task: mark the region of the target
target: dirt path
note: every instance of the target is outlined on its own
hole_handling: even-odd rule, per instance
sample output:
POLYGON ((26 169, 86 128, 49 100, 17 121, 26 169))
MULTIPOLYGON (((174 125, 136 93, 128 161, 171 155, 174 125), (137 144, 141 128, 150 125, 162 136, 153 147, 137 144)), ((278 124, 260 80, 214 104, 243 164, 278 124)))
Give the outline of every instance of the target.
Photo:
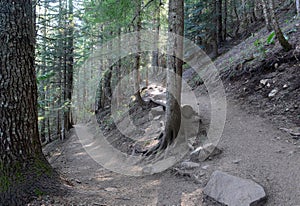
MULTIPOLYGON (((46 197, 42 200, 36 201, 36 206, 44 201, 45 205, 189 205, 216 205, 213 203, 203 203, 202 200, 201 188, 205 186, 212 172, 216 170, 221 170, 240 177, 254 180, 260 184, 265 188, 268 195, 268 201, 266 205, 278 205, 291 206, 300 205, 300 175, 299 171, 300 167, 300 142, 292 139, 287 133, 282 132, 272 125, 266 120, 254 115, 250 115, 240 109, 234 102, 228 104, 227 119, 224 132, 221 140, 218 146, 223 150, 222 154, 209 161, 201 163, 201 167, 192 171, 196 174, 201 174, 197 184, 193 179, 174 174, 171 170, 156 175, 141 177, 129 177, 111 172, 103 168, 94 161, 84 150, 74 130, 71 132, 70 137, 61 145, 61 149, 49 159, 53 166, 65 177, 70 181, 70 194, 59 197, 46 197)), ((209 107, 206 103, 205 107, 209 107)))

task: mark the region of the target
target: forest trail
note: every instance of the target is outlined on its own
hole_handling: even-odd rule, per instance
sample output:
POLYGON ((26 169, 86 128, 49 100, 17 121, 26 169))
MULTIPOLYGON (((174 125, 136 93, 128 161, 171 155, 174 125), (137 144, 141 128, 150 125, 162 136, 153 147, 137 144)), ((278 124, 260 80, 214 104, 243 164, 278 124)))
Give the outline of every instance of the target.
MULTIPOLYGON (((61 147, 63 149, 54 155, 49 159, 54 168, 60 172, 71 184, 70 189, 71 193, 65 196, 59 197, 50 197, 52 205, 185 205, 189 206, 194 205, 219 205, 214 203, 203 201, 202 189, 207 183, 212 172, 216 170, 220 170, 240 177, 254 180, 265 188, 268 197, 268 201, 266 205, 278 205, 291 206, 299 205, 300 201, 299 190, 300 192, 300 175, 299 171, 300 165, 300 149, 299 142, 295 141, 286 133, 281 131, 270 123, 269 121, 258 116, 249 114, 244 111, 233 101, 228 101, 227 118, 223 135, 219 143, 218 147, 222 149, 223 153, 213 159, 201 163, 200 167, 193 170, 194 174, 201 174, 201 177, 196 182, 194 179, 175 174, 172 169, 162 173, 150 176, 138 177, 131 177, 118 174, 108 171, 96 163, 86 152, 83 148, 74 129, 70 134, 70 136, 61 147)), ((78 126, 76 130, 81 129, 78 126)))

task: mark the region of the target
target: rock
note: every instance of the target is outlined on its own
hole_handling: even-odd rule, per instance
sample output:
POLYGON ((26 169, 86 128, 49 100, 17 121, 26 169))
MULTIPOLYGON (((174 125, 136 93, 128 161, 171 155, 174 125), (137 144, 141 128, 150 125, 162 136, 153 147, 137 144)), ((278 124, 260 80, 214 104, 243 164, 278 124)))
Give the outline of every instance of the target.
POLYGON ((157 106, 159 107, 155 107, 151 109, 151 113, 154 117, 157 116, 161 115, 165 112, 164 111, 162 106, 157 106))
POLYGON ((268 95, 269 98, 271 98, 275 96, 278 92, 278 89, 276 88, 272 90, 268 95))
POLYGON ((244 179, 230 175, 226 173, 219 171, 215 171, 212 175, 208 183, 204 189, 204 194, 218 202, 230 206, 256 206, 262 204, 266 199, 266 194, 263 188, 258 184, 251 180, 244 179))
POLYGON ((233 163, 234 164, 238 164, 243 160, 239 159, 236 159, 238 160, 234 160, 233 163))
POLYGON ((193 106, 187 105, 183 105, 181 108, 181 112, 184 117, 189 119, 193 116, 196 115, 197 117, 197 114, 192 107, 193 106))
POLYGON ((283 87, 283 89, 287 89, 288 88, 288 84, 284 84, 283 87))
POLYGON ((200 165, 199 163, 191 162, 182 162, 181 164, 181 168, 184 169, 193 169, 201 166, 200 165))
POLYGON ((152 119, 155 120, 155 121, 160 119, 161 117, 161 115, 157 116, 152 119))
POLYGON ((190 155, 192 160, 201 161, 205 161, 209 157, 213 157, 217 155, 221 154, 222 151, 218 148, 212 144, 210 143, 197 148, 197 149, 192 152, 191 153, 190 155))
POLYGON ((202 167, 203 170, 207 170, 210 166, 208 165, 206 165, 202 167))
POLYGON ((103 189, 108 192, 117 192, 118 191, 117 188, 110 187, 103 189))
POLYGON ((260 79, 260 84, 265 85, 266 85, 269 80, 270 79, 262 79, 261 81, 260 79))
POLYGON ((79 180, 77 179, 76 179, 74 181, 79 184, 83 183, 79 180))
POLYGON ((300 127, 296 127, 291 129, 283 128, 279 128, 279 129, 288 133, 293 136, 295 136, 292 138, 300 138, 300 127))

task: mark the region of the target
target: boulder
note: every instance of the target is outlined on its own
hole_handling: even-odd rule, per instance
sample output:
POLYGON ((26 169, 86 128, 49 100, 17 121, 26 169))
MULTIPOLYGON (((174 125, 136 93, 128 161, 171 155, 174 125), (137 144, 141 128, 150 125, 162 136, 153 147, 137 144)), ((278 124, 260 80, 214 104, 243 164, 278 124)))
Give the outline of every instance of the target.
POLYGON ((222 204, 230 206, 256 206, 261 205, 265 202, 266 198, 266 194, 263 187, 251 180, 239 178, 220 171, 215 171, 212 175, 208 183, 204 189, 204 194, 216 201, 222 204))

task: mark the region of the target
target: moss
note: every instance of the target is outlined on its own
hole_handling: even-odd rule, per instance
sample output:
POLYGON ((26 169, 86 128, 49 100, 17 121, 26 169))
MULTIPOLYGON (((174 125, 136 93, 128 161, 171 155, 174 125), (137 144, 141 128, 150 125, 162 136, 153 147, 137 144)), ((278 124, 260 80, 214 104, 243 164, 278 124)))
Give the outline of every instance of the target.
POLYGON ((41 191, 39 188, 35 188, 34 191, 35 195, 39 197, 45 195, 45 192, 41 191))
POLYGON ((8 176, 7 176, 3 174, 1 174, 0 177, 0 186, 1 184, 0 188, 0 192, 6 192, 9 188, 11 186, 11 182, 8 176))
POLYGON ((44 160, 38 157, 39 158, 35 158, 34 165, 35 173, 39 176, 43 175, 44 174, 48 175, 46 176, 51 176, 52 174, 52 170, 49 164, 44 160))

